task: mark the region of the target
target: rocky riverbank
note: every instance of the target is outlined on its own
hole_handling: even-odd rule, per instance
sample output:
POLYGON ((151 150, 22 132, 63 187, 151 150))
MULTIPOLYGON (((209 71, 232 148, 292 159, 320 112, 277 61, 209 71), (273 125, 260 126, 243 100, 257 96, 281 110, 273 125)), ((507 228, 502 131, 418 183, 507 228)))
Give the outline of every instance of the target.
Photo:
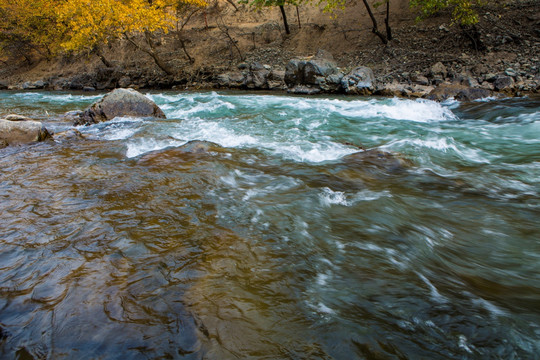
POLYGON ((333 55, 326 51, 320 49, 315 56, 292 58, 284 68, 258 62, 240 62, 235 69, 221 73, 208 74, 202 82, 190 83, 184 78, 165 77, 153 80, 117 69, 100 68, 94 73, 86 73, 70 78, 61 78, 55 77, 14 85, 0 84, 0 89, 21 90, 81 90, 85 91, 108 90, 120 87, 129 87, 137 89, 153 88, 178 90, 191 88, 261 90, 286 91, 290 93, 310 95, 328 93, 358 95, 372 95, 414 98, 425 98, 441 101, 451 98, 467 101, 493 96, 520 96, 540 92, 539 58, 518 60, 503 70, 481 63, 470 67, 462 67, 458 73, 454 67, 448 67, 439 61, 423 71, 405 72, 396 77, 388 76, 384 74, 377 76, 371 68, 364 66, 349 68, 340 68, 333 55))
POLYGON ((461 100, 497 95, 518 96, 540 93, 540 3, 524 0, 503 5, 491 3, 480 10, 480 23, 473 29, 463 29, 449 23, 449 14, 444 13, 420 23, 414 21, 415 15, 408 7, 408 1, 392 2, 394 17, 394 40, 387 45, 381 45, 371 32, 369 20, 359 8, 330 20, 312 7, 300 8, 303 26, 291 24, 292 35, 284 35, 280 29, 279 18, 271 9, 256 14, 242 4, 237 11, 220 3, 203 18, 194 16, 192 22, 180 33, 164 36, 159 43, 161 56, 178 71, 175 75, 167 75, 156 68, 155 64, 124 42, 112 43, 104 52, 113 66, 109 68, 92 56, 67 57, 29 64, 7 62, 0 69, 0 89, 29 90, 33 89, 103 91, 119 88, 150 89, 236 89, 286 91, 299 94, 331 93, 429 98, 439 100, 451 97, 461 100), (192 61, 187 61, 178 48, 177 40, 179 36, 189 45, 192 61))

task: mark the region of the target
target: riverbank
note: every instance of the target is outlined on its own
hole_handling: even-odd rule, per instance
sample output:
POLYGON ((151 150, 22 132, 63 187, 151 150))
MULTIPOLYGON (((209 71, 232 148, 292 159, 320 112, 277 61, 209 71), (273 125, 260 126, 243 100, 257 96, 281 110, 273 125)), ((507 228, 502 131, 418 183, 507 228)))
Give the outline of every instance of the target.
MULTIPOLYGON (((440 100, 448 96, 455 96, 465 89, 474 89, 473 94, 485 96, 494 92, 512 96, 540 92, 540 3, 533 1, 519 1, 508 4, 494 3, 480 10, 480 21, 474 30, 466 31, 450 23, 449 13, 419 22, 415 21, 416 14, 408 8, 408 1, 396 1, 392 6, 391 24, 395 38, 387 45, 382 45, 377 37, 371 33, 371 24, 369 19, 360 4, 333 18, 313 7, 300 7, 298 13, 300 22, 293 22, 294 7, 288 8, 292 34, 286 35, 282 30, 278 10, 271 8, 256 13, 244 5, 235 10, 228 2, 218 2, 204 14, 195 14, 181 32, 174 32, 161 38, 158 45, 159 54, 176 70, 176 75, 167 75, 155 66, 151 58, 124 42, 113 43, 103 52, 112 66, 107 67, 95 56, 66 57, 49 60, 36 60, 32 63, 7 62, 0 70, 0 89, 107 90, 119 87, 130 87, 138 89, 210 89, 289 90, 290 86, 285 82, 287 64, 293 59, 313 57, 321 48, 332 55, 338 71, 344 75, 360 66, 368 67, 374 72, 373 87, 362 94, 411 97, 432 97, 440 100), (253 78, 254 70, 267 72, 264 82, 253 78), (433 92, 435 88, 442 85, 441 90, 433 92)), ((341 88, 325 89, 320 92, 346 92, 341 88)))

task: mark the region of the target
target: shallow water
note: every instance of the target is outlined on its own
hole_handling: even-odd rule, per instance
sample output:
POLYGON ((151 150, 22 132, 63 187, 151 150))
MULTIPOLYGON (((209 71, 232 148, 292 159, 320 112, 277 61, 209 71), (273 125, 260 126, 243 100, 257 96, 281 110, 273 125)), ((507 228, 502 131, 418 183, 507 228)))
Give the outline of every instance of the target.
MULTIPOLYGON (((166 112, 166 120, 121 118, 79 129, 87 139, 59 140, 0 150, 0 358, 41 359, 144 359, 167 358, 206 359, 540 359, 540 99, 530 98, 442 104, 421 100, 338 97, 298 97, 236 93, 165 93, 148 93, 166 112), (397 154, 395 158, 350 156, 362 147, 397 154), (205 140, 206 151, 183 145, 192 140, 205 140)), ((83 108, 103 95, 38 92, 0 92, 0 114, 19 113, 40 119, 55 133, 71 127, 61 116, 64 112, 83 108)))

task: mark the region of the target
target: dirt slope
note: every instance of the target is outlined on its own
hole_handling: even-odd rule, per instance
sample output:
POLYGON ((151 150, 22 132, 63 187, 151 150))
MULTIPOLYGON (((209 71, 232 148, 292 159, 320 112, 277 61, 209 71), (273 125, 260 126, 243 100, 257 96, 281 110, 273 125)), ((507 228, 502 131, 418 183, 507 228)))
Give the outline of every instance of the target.
MULTIPOLYGON (((444 13, 420 23, 415 21, 416 15, 409 7, 407 0, 391 0, 391 24, 395 40, 385 47, 371 31, 371 22, 361 2, 353 4, 344 11, 337 11, 333 17, 314 6, 303 5, 298 8, 298 18, 295 6, 286 7, 291 33, 286 36, 278 7, 255 11, 247 5, 238 5, 238 11, 225 0, 219 0, 206 11, 195 14, 180 33, 173 32, 160 38, 158 49, 160 55, 178 72, 174 79, 189 86, 195 86, 245 61, 258 61, 282 69, 288 60, 295 56, 310 56, 321 48, 331 52, 340 66, 344 68, 360 65, 371 66, 379 79, 405 81, 411 72, 423 72, 439 60, 455 71, 470 70, 475 66, 483 64, 497 73, 510 66, 526 65, 528 73, 538 73, 540 52, 540 2, 535 0, 520 1, 504 6, 499 2, 493 2, 481 12, 481 19, 476 32, 465 33, 458 26, 452 25, 448 14, 444 13), (184 41, 187 50, 193 62, 189 61, 182 48, 180 38, 184 41)), ((30 64, 10 62, 0 68, 0 80, 10 84, 20 84, 26 81, 49 80, 74 77, 99 72, 104 66, 96 56, 86 55, 47 61, 43 60, 30 64)), ((167 86, 174 82, 157 67, 149 56, 125 42, 117 41, 104 50, 106 57, 130 78, 144 78, 145 85, 152 87, 167 86)), ((382 7, 374 11, 380 26, 383 25, 384 11, 382 7)))

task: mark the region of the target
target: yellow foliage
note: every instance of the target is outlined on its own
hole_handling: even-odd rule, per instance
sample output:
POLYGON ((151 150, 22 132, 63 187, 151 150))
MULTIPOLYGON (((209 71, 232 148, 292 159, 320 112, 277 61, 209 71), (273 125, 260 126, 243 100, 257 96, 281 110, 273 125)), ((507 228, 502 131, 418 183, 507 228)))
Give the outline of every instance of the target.
POLYGON ((0 0, 0 15, 3 20, 0 24, 0 47, 2 41, 24 40, 34 45, 47 47, 51 51, 62 49, 69 51, 91 50, 97 46, 129 33, 162 31, 166 32, 176 24, 177 18, 177 10, 186 5, 201 7, 207 6, 206 0, 28 0, 0 0))
POLYGON ((51 54, 57 49, 58 39, 62 36, 62 32, 55 26, 56 22, 56 6, 59 2, 52 0, 0 0, 0 13, 2 20, 0 23, 0 40, 3 42, 21 42, 48 49, 51 54))

